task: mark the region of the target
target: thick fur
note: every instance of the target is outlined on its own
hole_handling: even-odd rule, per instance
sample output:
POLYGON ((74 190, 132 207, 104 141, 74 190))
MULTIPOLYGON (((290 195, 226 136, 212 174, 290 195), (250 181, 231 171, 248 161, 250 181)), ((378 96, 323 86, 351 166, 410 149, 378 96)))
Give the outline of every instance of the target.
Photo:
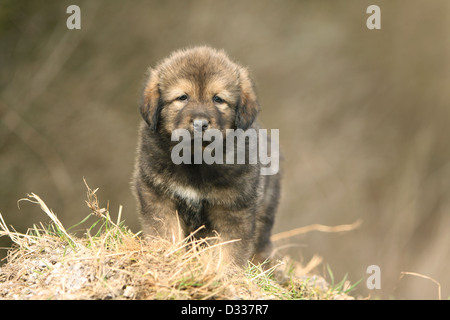
POLYGON ((279 197, 279 175, 260 175, 260 164, 174 164, 171 159, 171 149, 177 142, 170 141, 173 129, 184 128, 192 131, 192 121, 200 118, 206 120, 209 127, 221 130, 259 128, 255 121, 259 108, 253 84, 246 69, 230 60, 224 52, 207 47, 196 47, 175 52, 148 72, 141 100, 140 110, 143 120, 140 129, 135 171, 133 179, 133 188, 138 201, 143 231, 147 235, 179 240, 189 235, 200 227, 205 227, 194 235, 200 237, 214 236, 217 231, 223 241, 241 239, 223 246, 226 259, 241 265, 252 259, 260 262, 269 257, 272 250, 270 237, 279 197))

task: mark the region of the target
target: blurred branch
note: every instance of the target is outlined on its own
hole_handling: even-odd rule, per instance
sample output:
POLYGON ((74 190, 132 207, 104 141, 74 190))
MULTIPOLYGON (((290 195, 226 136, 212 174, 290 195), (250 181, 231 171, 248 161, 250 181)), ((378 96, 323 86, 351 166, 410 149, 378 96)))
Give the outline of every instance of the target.
MULTIPOLYGON (((15 97, 19 97, 20 100, 14 102, 14 106, 20 106, 17 111, 8 105, 4 101, 0 101, 0 122, 10 131, 0 141, 0 149, 8 140, 10 134, 15 134, 34 152, 38 155, 45 165, 59 193, 66 203, 70 203, 70 198, 74 193, 73 183, 64 162, 50 142, 39 132, 28 123, 25 120, 21 115, 26 113, 32 104, 42 93, 46 92, 49 87, 78 46, 82 39, 88 34, 95 16, 102 1, 94 1, 92 2, 86 2, 83 6, 83 28, 82 32, 75 32, 61 28, 56 28, 50 37, 47 46, 51 48, 43 51, 49 52, 44 59, 38 61, 39 67, 30 81, 29 88, 27 94, 11 94, 13 81, 11 81, 8 88, 3 89, 3 96, 8 92, 15 97)), ((19 87, 23 88, 25 86, 21 85, 19 87)))
POLYGON ((342 232, 349 231, 353 230, 357 228, 362 224, 362 220, 358 218, 354 223, 345 225, 331 226, 327 226, 319 224, 315 224, 303 227, 298 228, 288 231, 272 235, 271 240, 276 241, 283 239, 301 234, 307 233, 312 231, 329 232, 342 232))
MULTIPOLYGON (((0 101, 0 110, 3 110, 1 115, 0 122, 13 133, 17 135, 24 143, 40 157, 46 166, 54 183, 56 186, 59 193, 65 200, 70 201, 70 197, 74 192, 73 183, 64 162, 47 139, 29 124, 16 112, 4 103, 0 101), (20 122, 21 126, 17 126, 20 122), (4 110, 8 110, 5 113, 4 110)), ((6 139, 2 142, 6 144, 6 139)))
MULTIPOLYGON (((75 50, 81 41, 89 32, 90 27, 98 9, 101 5, 101 1, 88 2, 88 6, 83 11, 83 32, 76 32, 57 27, 50 38, 49 45, 53 47, 51 51, 47 56, 46 61, 37 61, 41 66, 35 74, 30 82, 30 86, 28 94, 20 95, 22 99, 14 104, 20 106, 20 112, 23 114, 28 110, 32 102, 36 100, 46 90, 75 50), (84 14, 86 11, 87 15, 84 14)), ((9 119, 10 131, 13 132, 15 128, 20 122, 14 122, 13 119, 9 119)), ((6 92, 10 91, 10 88, 6 88, 2 91, 6 92)), ((15 119, 20 121, 20 118, 15 119)), ((9 83, 12 84, 14 80, 9 83)))

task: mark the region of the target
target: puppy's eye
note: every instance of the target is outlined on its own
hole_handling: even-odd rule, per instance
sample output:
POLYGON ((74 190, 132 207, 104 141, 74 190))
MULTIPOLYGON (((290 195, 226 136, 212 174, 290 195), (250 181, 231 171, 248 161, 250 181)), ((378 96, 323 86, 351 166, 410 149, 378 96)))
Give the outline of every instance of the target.
POLYGON ((180 101, 184 101, 188 99, 188 97, 185 93, 184 95, 182 95, 176 98, 176 100, 180 101))
POLYGON ((223 99, 218 96, 214 96, 213 99, 214 102, 220 104, 225 102, 223 99))

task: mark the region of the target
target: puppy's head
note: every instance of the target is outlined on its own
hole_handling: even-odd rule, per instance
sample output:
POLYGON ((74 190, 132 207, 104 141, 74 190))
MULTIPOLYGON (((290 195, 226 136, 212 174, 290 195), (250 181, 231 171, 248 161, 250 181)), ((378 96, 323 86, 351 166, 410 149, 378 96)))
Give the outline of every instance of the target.
POLYGON ((182 128, 192 131, 194 124, 201 126, 203 130, 211 128, 222 130, 239 128, 245 130, 251 126, 257 116, 259 108, 252 82, 246 69, 230 60, 223 51, 218 51, 208 47, 197 47, 191 49, 176 51, 153 69, 150 69, 144 87, 140 109, 143 118, 152 130, 170 133, 175 129, 182 128))

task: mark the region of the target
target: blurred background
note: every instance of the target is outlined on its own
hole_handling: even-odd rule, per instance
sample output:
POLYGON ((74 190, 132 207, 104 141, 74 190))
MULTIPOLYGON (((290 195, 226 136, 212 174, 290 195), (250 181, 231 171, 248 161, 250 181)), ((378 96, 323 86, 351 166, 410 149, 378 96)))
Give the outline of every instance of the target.
MULTIPOLYGON (((83 176, 92 188, 100 188, 97 194, 103 207, 108 201, 111 214, 116 216, 120 204, 124 206, 123 216, 132 230, 139 231, 135 201, 130 189, 139 121, 138 102, 145 69, 180 47, 203 44, 225 49, 233 59, 249 67, 254 77, 262 109, 260 120, 265 128, 280 130, 280 143, 285 160, 282 164, 284 173, 282 198, 274 233, 317 223, 333 226, 362 220, 361 228, 345 233, 308 233, 277 242, 283 252, 307 263, 315 253, 325 260, 319 270, 323 275, 327 263, 338 281, 347 273, 352 282, 362 279, 357 292, 364 296, 401 299, 437 299, 437 286, 431 281, 409 275, 399 281, 401 271, 415 272, 431 277, 441 284, 443 299, 450 296, 450 72, 450 2, 445 0, 380 1, 376 0, 280 1, 263 0, 253 1, 34 1, 0 0, 0 211, 8 224, 23 232, 34 224, 48 219, 37 206, 22 201, 19 210, 16 202, 31 192, 37 193, 67 226, 77 223, 90 212, 84 202, 86 195, 83 176), (368 30, 366 7, 375 3, 381 7, 381 30, 368 30), (81 9, 81 30, 68 30, 66 8, 77 3, 81 9), (381 290, 368 290, 366 269, 370 264, 381 267, 381 290)), ((9 246, 8 239, 0 238, 0 247, 9 246)))

